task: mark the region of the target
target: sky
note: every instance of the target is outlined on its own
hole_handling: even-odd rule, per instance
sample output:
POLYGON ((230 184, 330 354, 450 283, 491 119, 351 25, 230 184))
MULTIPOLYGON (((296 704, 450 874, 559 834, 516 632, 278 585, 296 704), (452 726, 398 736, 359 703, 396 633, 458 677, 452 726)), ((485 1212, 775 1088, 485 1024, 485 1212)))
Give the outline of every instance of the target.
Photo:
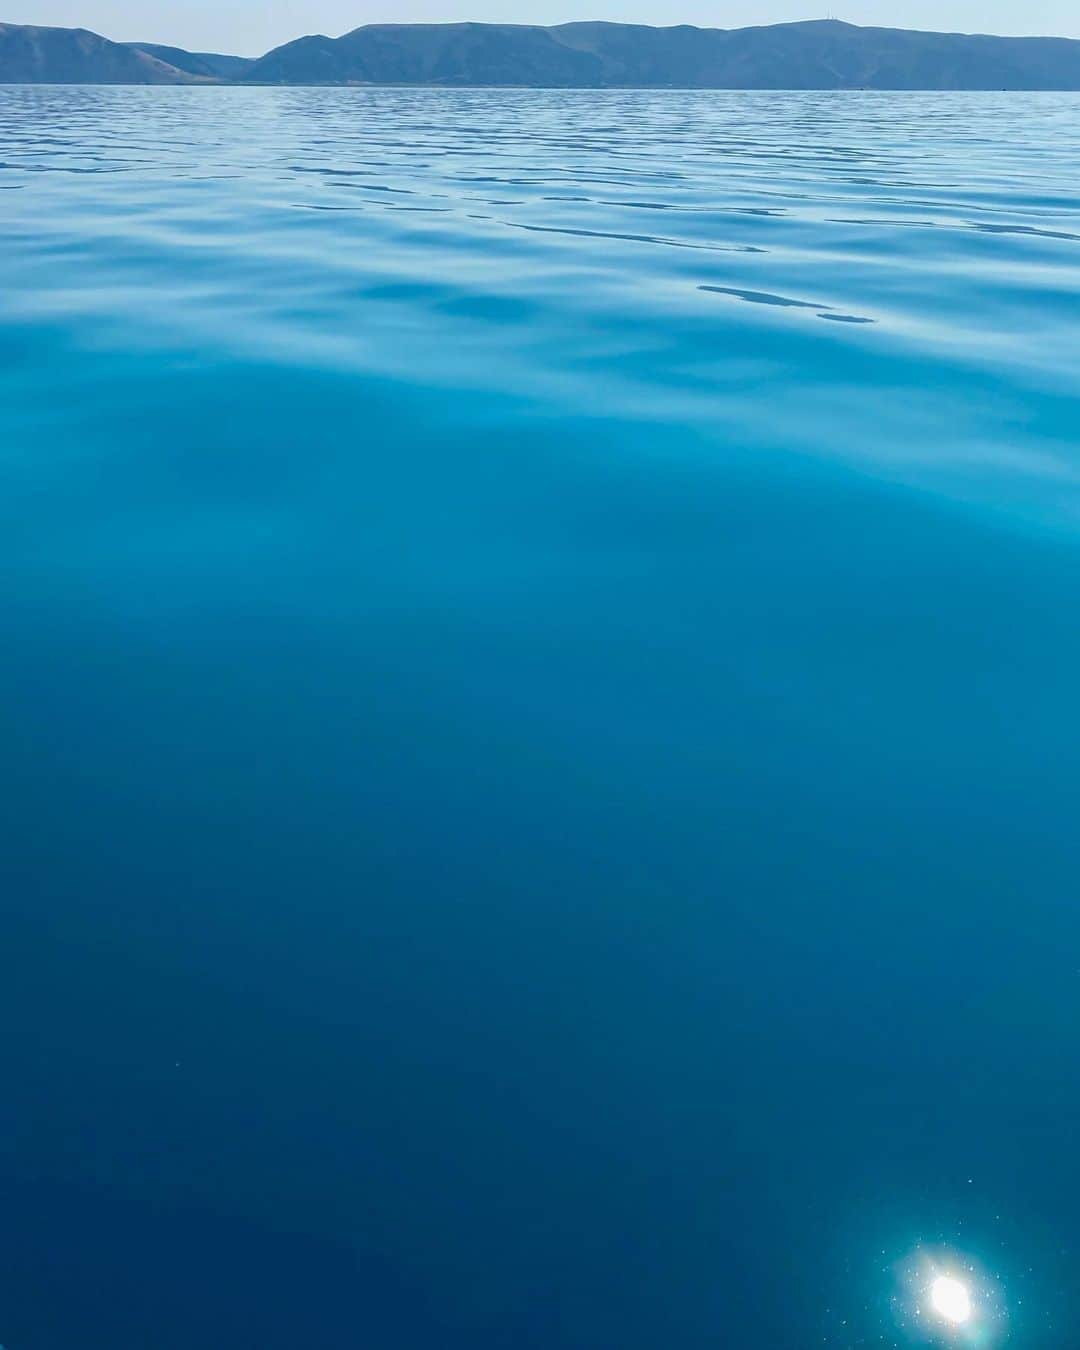
POLYGON ((223 0, 35 0, 5 0, 0 16, 5 22, 87 27, 117 40, 155 41, 196 49, 255 55, 306 33, 321 32, 335 36, 368 22, 439 22, 471 20, 549 24, 581 19, 667 24, 684 23, 725 28, 830 16, 856 23, 950 31, 1061 35, 1080 38, 1080 0, 223 0))

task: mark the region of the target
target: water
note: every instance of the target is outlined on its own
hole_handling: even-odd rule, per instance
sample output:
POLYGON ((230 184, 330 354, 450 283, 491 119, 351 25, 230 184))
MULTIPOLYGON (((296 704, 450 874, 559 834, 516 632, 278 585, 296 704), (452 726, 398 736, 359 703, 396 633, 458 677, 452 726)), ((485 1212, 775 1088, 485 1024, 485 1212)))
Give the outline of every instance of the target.
POLYGON ((1077 1323, 1078 879, 1080 100, 1077 96, 25 88, 0 89, 0 443, 4 765, 0 1338, 10 1350, 240 1348, 747 1350, 926 1343, 907 1276, 919 1245, 976 1263, 981 1344, 1058 1348, 1077 1323))

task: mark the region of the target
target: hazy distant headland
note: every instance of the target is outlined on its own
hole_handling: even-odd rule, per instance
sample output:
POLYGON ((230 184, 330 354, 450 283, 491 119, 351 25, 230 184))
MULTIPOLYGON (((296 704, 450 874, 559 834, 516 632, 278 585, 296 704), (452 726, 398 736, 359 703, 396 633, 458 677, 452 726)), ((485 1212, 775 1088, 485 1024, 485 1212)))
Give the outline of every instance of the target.
POLYGON ((67 83, 501 86, 558 88, 641 87, 760 89, 1080 90, 1080 40, 933 33, 857 26, 837 21, 822 20, 729 30, 585 22, 550 27, 472 23, 429 25, 372 24, 337 38, 308 35, 253 59, 207 53, 150 43, 117 43, 85 30, 0 24, 0 83, 67 83))

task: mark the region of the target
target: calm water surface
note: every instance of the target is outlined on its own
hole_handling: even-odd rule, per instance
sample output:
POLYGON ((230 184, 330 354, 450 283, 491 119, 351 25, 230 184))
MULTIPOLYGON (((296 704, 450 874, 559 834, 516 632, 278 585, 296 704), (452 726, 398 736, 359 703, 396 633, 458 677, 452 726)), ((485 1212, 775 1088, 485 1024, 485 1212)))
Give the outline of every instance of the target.
POLYGON ((3 749, 0 1341, 10 1350, 792 1350, 931 1343, 916 1253, 977 1274, 976 1344, 1060 1348, 1080 1322, 1078 783, 1080 779, 1080 97, 1058 96, 7 88, 0 90, 0 733, 3 749))

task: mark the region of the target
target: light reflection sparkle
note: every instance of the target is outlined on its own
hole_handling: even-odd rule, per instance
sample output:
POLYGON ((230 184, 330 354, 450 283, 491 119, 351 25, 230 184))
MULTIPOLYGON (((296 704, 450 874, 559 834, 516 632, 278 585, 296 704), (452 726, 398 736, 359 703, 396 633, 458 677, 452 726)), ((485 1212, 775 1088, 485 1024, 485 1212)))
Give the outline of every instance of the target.
POLYGON ((931 1284, 931 1302, 934 1309, 941 1317, 954 1324, 962 1324, 968 1322, 972 1315, 972 1302, 966 1285, 959 1280, 947 1275, 940 1275, 931 1284))
POLYGON ((897 1327, 909 1343, 963 1347, 967 1350, 992 1350, 1004 1340, 1007 1325, 1007 1314, 1000 1281, 985 1270, 975 1261, 954 1250, 943 1247, 932 1249, 920 1246, 894 1268, 898 1284, 892 1302, 897 1327))

